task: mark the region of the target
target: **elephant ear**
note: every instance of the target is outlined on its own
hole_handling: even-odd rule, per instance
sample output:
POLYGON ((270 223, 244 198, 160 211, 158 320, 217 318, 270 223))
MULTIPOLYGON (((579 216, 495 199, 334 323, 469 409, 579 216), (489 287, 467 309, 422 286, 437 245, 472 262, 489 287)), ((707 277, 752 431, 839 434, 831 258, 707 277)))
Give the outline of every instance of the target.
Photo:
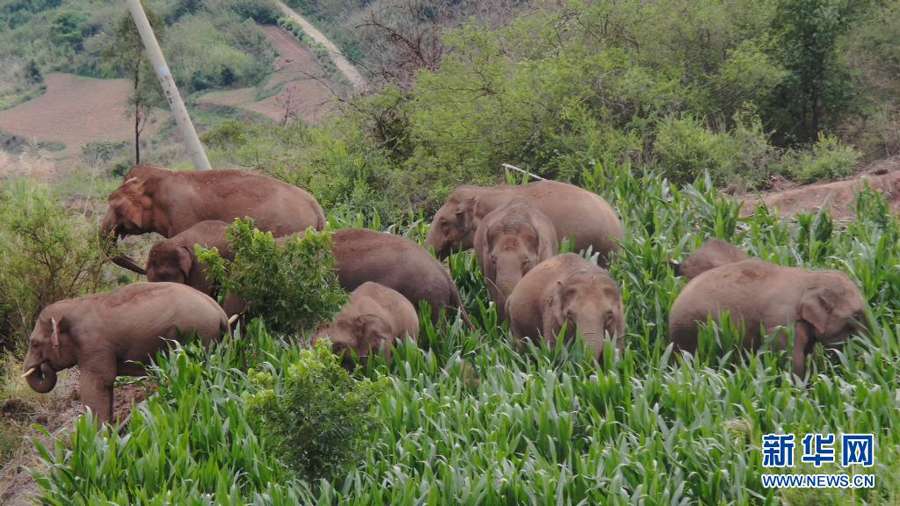
POLYGON ((834 295, 828 290, 821 288, 813 288, 806 290, 801 299, 798 313, 801 319, 812 325, 820 336, 825 334, 828 327, 828 323, 835 305, 834 295))
POLYGON ((473 197, 463 201, 459 204, 455 213, 457 223, 461 230, 467 231, 474 227, 475 216, 477 205, 477 198, 473 197))
POLYGON ((58 350, 60 347, 60 334, 68 333, 69 329, 69 323, 66 317, 61 317, 59 321, 55 317, 51 317, 51 343, 53 348, 58 350))
POLYGON ((143 214, 144 209, 142 203, 145 196, 145 190, 143 182, 137 178, 133 177, 124 182, 117 192, 119 196, 109 203, 117 215, 133 223, 139 228, 144 229, 143 214))
POLYGON ((185 279, 185 282, 187 282, 190 272, 193 266, 193 257, 192 250, 187 247, 180 247, 178 253, 179 267, 185 279))
POLYGON ((365 343, 365 345, 370 346, 375 349, 383 342, 386 344, 390 342, 392 337, 390 326, 380 317, 374 314, 364 314, 357 317, 356 322, 361 344, 365 343))
POLYGON ((545 339, 555 339, 555 333, 562 324, 563 319, 562 308, 562 291, 563 285, 561 281, 557 281, 555 285, 551 288, 551 294, 546 300, 546 305, 543 318, 545 339))

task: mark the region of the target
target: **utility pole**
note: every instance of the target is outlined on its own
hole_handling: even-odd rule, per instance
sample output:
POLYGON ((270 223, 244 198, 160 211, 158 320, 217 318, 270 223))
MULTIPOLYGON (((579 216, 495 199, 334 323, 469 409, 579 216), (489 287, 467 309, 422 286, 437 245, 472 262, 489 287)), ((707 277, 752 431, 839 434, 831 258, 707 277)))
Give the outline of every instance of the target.
POLYGON ((126 0, 130 12, 142 40, 145 49, 150 59, 151 64, 156 73, 171 110, 184 139, 185 146, 193 161, 195 168, 199 170, 210 170, 211 167, 203 147, 189 116, 151 26, 139 0, 126 0))

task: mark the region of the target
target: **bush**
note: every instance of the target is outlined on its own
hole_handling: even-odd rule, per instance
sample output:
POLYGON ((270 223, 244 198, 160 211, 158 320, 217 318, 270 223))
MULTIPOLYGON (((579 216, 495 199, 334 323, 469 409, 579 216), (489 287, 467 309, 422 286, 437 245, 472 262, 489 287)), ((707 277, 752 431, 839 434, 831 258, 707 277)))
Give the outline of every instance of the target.
POLYGON ((262 389, 249 397, 251 408, 262 414, 264 433, 274 445, 274 454, 279 456, 280 460, 300 476, 310 481, 330 478, 352 461, 361 460, 360 453, 361 445, 375 428, 378 420, 372 410, 390 381, 385 377, 375 381, 367 379, 355 380, 341 367, 339 358, 332 353, 330 345, 325 341, 319 341, 312 349, 302 350, 298 361, 289 365, 279 383, 271 373, 251 371, 251 378, 262 389))
POLYGON ((227 233, 235 256, 233 262, 223 259, 215 248, 210 251, 198 246, 198 258, 207 265, 211 277, 224 293, 237 295, 246 301, 248 314, 262 317, 271 329, 286 334, 312 328, 320 322, 331 318, 346 301, 347 295, 340 287, 336 274, 333 270, 332 239, 330 232, 317 232, 309 228, 304 236, 298 235, 289 238, 281 247, 271 234, 254 228, 252 219, 237 220, 227 233))
POLYGON ((39 312, 46 306, 56 301, 96 291, 103 285, 102 268, 107 259, 99 244, 95 226, 89 223, 83 215, 74 214, 53 198, 48 187, 29 180, 23 179, 9 181, 0 186, 0 291, 0 348, 14 349, 25 344, 39 312))
POLYGON ((856 169, 859 158, 859 154, 853 147, 844 145, 833 135, 819 134, 818 140, 811 150, 786 155, 783 165, 783 170, 806 183, 843 177, 850 175, 856 169))

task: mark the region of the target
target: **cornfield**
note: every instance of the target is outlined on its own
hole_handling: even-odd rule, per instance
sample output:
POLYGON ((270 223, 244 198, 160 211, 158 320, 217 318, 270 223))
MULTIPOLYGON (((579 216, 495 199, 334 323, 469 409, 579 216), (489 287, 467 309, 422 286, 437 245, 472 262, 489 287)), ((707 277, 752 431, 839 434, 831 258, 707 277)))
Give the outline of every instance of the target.
MULTIPOLYGON (((374 409, 383 425, 347 474, 330 482, 308 483, 292 478, 258 434, 260 421, 247 411, 243 396, 251 387, 249 368, 282 375, 302 345, 273 336, 261 321, 210 350, 191 345, 160 357, 150 373, 158 388, 146 403, 136 408, 124 432, 99 427, 88 415, 80 419, 69 436, 40 451, 50 466, 38 479, 46 505, 118 504, 263 504, 520 505, 574 504, 647 505, 732 504, 900 504, 900 411, 900 341, 896 313, 900 308, 900 263, 897 253, 900 225, 881 195, 862 191, 857 202, 858 222, 834 223, 826 211, 798 216, 793 223, 764 208, 742 219, 739 204, 719 194, 707 178, 678 189, 653 173, 633 174, 630 166, 606 169, 599 165, 583 174, 584 187, 605 197, 617 208, 628 231, 621 253, 609 269, 621 286, 628 320, 625 352, 617 358, 610 343, 598 365, 578 342, 553 349, 536 345, 521 353, 497 318, 471 251, 455 254, 448 264, 480 333, 469 332, 458 318, 433 327, 425 317, 419 343, 400 344, 389 363, 377 357, 353 374, 363 377, 389 377, 390 386, 374 409), (788 356, 774 350, 740 353, 733 326, 726 324, 704 328, 697 357, 675 358, 666 336, 668 310, 686 281, 674 277, 666 261, 682 259, 708 236, 732 241, 754 256, 784 265, 842 269, 857 283, 870 305, 875 328, 836 351, 815 351, 806 381, 791 376, 788 356), (782 491, 762 488, 761 435, 774 432, 792 434, 856 432, 875 434, 875 465, 866 469, 798 465, 794 472, 869 473, 876 475, 875 489, 782 491)), ((422 241, 426 228, 422 219, 383 228, 378 218, 334 218, 332 226, 368 225, 422 241)))

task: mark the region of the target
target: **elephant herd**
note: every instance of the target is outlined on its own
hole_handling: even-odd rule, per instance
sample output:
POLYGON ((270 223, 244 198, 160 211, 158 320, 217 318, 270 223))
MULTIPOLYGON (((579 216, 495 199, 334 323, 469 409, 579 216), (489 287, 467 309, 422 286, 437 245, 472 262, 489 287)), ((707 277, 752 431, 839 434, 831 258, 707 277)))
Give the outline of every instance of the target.
MULTIPOLYGON (((491 298, 516 339, 543 339, 553 345, 565 328, 565 340, 580 336, 598 360, 608 338, 620 349, 624 348, 625 318, 620 288, 605 269, 617 254, 625 230, 614 209, 599 196, 573 185, 543 181, 517 186, 459 187, 436 213, 425 244, 437 257, 415 242, 395 235, 364 229, 343 229, 333 232, 334 268, 341 286, 352 294, 338 315, 313 333, 313 341, 327 336, 347 367, 382 348, 389 359, 391 345, 404 338, 418 338, 418 303, 428 302, 435 322, 442 310, 455 311, 473 329, 456 285, 441 261, 454 251, 474 248, 491 298), (599 267, 573 253, 559 254, 560 243, 570 237, 577 252, 589 249, 598 254, 599 267)), ((104 243, 129 235, 155 232, 167 238, 153 245, 145 269, 124 254, 112 260, 118 265, 148 277, 148 282, 134 283, 114 291, 56 302, 43 309, 34 328, 25 360, 25 378, 34 390, 45 394, 55 386, 57 372, 78 364, 81 373, 79 389, 81 399, 104 423, 111 420, 115 377, 145 374, 140 364, 166 348, 166 342, 195 331, 205 344, 223 336, 246 304, 230 293, 219 304, 193 246, 216 247, 224 258, 233 259, 226 232, 234 218, 252 217, 256 226, 285 241, 291 234, 325 227, 325 215, 313 196, 298 187, 242 171, 179 172, 151 166, 134 166, 111 196, 99 233, 104 243)), ((691 278, 671 309, 669 335, 677 349, 694 353, 700 325, 727 312, 744 322, 746 347, 757 348, 763 335, 775 333, 777 345, 787 348, 786 335, 778 329, 794 326, 793 372, 804 375, 806 357, 816 342, 835 346, 865 326, 865 304, 856 286, 843 273, 783 267, 751 258, 729 243, 710 240, 681 265, 674 265, 677 274, 691 278)))

